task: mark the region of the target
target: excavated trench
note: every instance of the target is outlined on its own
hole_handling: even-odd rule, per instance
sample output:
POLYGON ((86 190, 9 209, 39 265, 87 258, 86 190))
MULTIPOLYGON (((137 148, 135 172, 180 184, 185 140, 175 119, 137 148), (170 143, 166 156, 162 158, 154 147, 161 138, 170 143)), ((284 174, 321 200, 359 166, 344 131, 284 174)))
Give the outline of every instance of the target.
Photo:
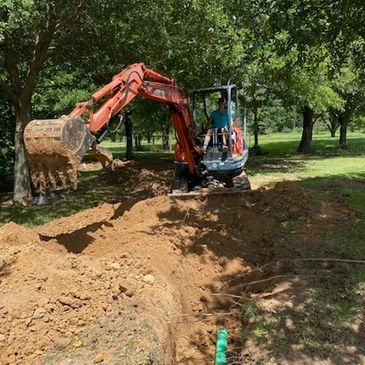
POLYGON ((261 281, 262 278, 280 276, 285 270, 285 265, 275 259, 286 256, 282 226, 299 218, 305 225, 309 222, 335 221, 345 214, 341 209, 314 200, 294 183, 281 183, 271 190, 255 191, 239 196, 214 196, 191 199, 175 199, 162 195, 135 202, 131 201, 118 204, 104 204, 69 217, 56 220, 32 230, 10 223, 0 228, 0 364, 82 364, 99 363, 116 364, 122 359, 129 364, 211 364, 214 354, 215 335, 218 328, 223 325, 229 330, 231 349, 240 345, 240 328, 242 307, 235 305, 235 300, 274 285, 276 281, 261 281))

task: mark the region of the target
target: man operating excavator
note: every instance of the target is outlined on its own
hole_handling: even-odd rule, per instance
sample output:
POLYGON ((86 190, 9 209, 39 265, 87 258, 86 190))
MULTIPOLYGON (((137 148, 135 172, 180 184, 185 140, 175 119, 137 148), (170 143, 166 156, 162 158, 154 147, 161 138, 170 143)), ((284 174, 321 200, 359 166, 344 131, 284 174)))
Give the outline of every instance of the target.
MULTIPOLYGON (((226 100, 222 97, 218 99, 218 108, 212 112, 209 121, 211 125, 205 137, 203 148, 204 153, 207 149, 214 129, 218 129, 218 133, 222 133, 222 140, 223 148, 222 146, 223 151, 228 151, 228 147, 226 143, 229 124, 229 119, 228 112, 226 108, 226 100)), ((230 126, 233 127, 233 120, 230 121, 230 126)))

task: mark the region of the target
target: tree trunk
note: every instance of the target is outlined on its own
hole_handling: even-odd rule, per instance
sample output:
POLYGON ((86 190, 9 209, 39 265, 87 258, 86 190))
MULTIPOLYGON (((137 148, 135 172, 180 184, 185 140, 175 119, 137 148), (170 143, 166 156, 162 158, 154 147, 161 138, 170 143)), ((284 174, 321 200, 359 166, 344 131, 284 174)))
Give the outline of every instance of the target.
POLYGON ((331 138, 335 138, 336 132, 339 126, 338 116, 336 112, 332 107, 330 110, 329 125, 327 122, 326 124, 330 132, 330 134, 331 138))
POLYGON ((258 115, 258 109, 256 105, 255 105, 253 109, 254 121, 253 129, 254 133, 254 144, 253 148, 254 150, 258 150, 259 149, 259 145, 258 138, 259 132, 258 115))
POLYGON ((126 144, 126 154, 125 156, 127 160, 131 160, 133 157, 133 149, 132 126, 132 122, 129 113, 126 113, 125 115, 124 122, 125 126, 126 144))
POLYGON ((313 130, 313 110, 308 106, 304 106, 303 111, 303 126, 302 137, 299 145, 297 149, 298 154, 299 153, 308 153, 311 151, 311 147, 313 130))
POLYGON ((162 124, 162 147, 163 151, 169 151, 169 137, 170 129, 171 125, 169 120, 162 124))
POLYGON ((331 127, 330 134, 331 138, 335 138, 337 129, 338 129, 338 126, 334 125, 331 125, 331 127))
POLYGON ((23 204, 23 198, 27 197, 31 195, 30 178, 28 166, 23 137, 24 128, 30 119, 30 104, 22 107, 17 110, 16 115, 15 145, 15 154, 14 177, 14 187, 13 202, 16 204, 23 204))
POLYGON ((15 47, 18 39, 18 32, 10 30, 5 32, 1 43, 2 59, 1 63, 5 69, 5 73, 9 82, 3 80, 3 77, 0 78, 0 87, 8 97, 16 111, 15 135, 14 139, 15 149, 14 182, 14 191, 13 200, 15 204, 23 203, 23 198, 29 196, 31 192, 28 167, 23 138, 23 134, 26 124, 30 121, 31 113, 31 100, 39 74, 47 58, 48 50, 51 43, 57 31, 60 31, 75 21, 78 17, 86 4, 86 0, 80 0, 79 4, 72 9, 68 9, 66 13, 59 17, 56 17, 55 5, 50 2, 47 13, 45 21, 41 24, 37 36, 29 40, 34 44, 34 48, 29 50, 32 55, 31 60, 21 52, 16 51, 15 47))
POLYGON ((340 126, 340 133, 339 144, 341 149, 347 149, 347 129, 349 122, 349 114, 345 112, 346 113, 341 113, 338 120, 339 120, 340 126))
POLYGON ((140 134, 135 134, 134 137, 134 142, 135 150, 137 151, 141 150, 141 138, 140 134))

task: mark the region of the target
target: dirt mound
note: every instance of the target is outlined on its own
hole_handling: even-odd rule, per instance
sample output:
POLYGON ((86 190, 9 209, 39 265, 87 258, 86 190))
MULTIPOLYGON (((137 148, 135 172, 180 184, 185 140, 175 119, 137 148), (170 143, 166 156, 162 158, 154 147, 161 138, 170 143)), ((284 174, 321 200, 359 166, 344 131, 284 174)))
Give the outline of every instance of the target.
POLYGON ((121 204, 110 204, 104 203, 94 208, 86 209, 69 217, 60 218, 39 227, 35 230, 43 237, 46 238, 74 232, 86 227, 90 230, 96 230, 109 221, 116 213, 121 204))
POLYGON ((277 217, 282 217, 295 218, 301 215, 307 216, 314 212, 318 212, 321 203, 315 200, 296 184, 292 182, 282 182, 277 184, 274 189, 267 190, 265 193, 258 196, 257 207, 277 217))
MULTIPOLYGON (((133 192, 135 194, 142 193, 146 191, 150 191, 150 196, 154 196, 168 194, 170 182, 166 184, 166 181, 159 181, 160 175, 156 172, 145 169, 141 169, 138 174, 132 177, 136 180, 134 183, 136 187, 133 192)), ((168 178, 171 179, 170 174, 168 174, 168 178)))
MULTIPOLYGON (((230 334, 239 337, 240 310, 227 313, 229 297, 248 289, 255 290, 248 282, 261 279, 264 270, 257 270, 275 256, 283 221, 296 217, 315 220, 326 212, 322 219, 331 222, 333 206, 320 204, 294 184, 284 183, 273 189, 240 196, 210 196, 198 199, 173 199, 166 196, 158 196, 135 203, 105 204, 67 218, 58 219, 32 231, 13 224, 6 225, 0 232, 0 257, 5 257, 0 279, 0 364, 61 364, 66 360, 74 364, 89 364, 98 360, 114 365, 122 358, 129 364, 169 364, 173 360, 180 364, 211 364, 214 353, 215 334, 217 327, 223 324, 228 327, 230 334), (10 237, 19 237, 16 242, 23 245, 6 244, 10 237)), ((138 176, 150 185, 154 179, 147 171, 138 176)), ((279 268, 269 267, 266 272, 276 273, 279 268)))
POLYGON ((33 244, 37 244, 40 242, 38 234, 34 230, 24 227, 13 222, 9 222, 0 228, 0 244, 14 245, 33 244))
POLYGON ((296 219, 300 217, 310 217, 324 220, 329 218, 334 219, 338 218, 341 219, 352 214, 347 210, 335 204, 327 203, 314 199, 314 197, 305 192, 303 188, 299 187, 295 182, 288 181, 277 183, 273 189, 266 190, 265 193, 258 193, 254 194, 256 201, 256 208, 270 214, 273 217, 280 219, 296 219))
POLYGON ((164 195, 168 193, 171 185, 172 180, 171 179, 174 173, 171 162, 168 158, 167 160, 160 160, 157 165, 154 161, 146 161, 142 160, 138 161, 129 161, 127 168, 123 168, 107 172, 107 179, 111 180, 112 185, 115 184, 116 179, 120 184, 123 190, 127 192, 130 197, 140 198, 147 198, 159 195, 164 195))

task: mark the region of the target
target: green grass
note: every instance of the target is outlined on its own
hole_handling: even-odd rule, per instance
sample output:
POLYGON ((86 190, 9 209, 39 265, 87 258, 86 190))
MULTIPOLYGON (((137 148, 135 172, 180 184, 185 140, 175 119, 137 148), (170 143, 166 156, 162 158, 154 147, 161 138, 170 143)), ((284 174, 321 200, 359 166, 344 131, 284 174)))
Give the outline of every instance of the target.
MULTIPOLYGON (((140 149, 141 150, 133 151, 133 155, 137 157, 145 157, 149 155, 154 156, 158 156, 162 157, 168 155, 172 156, 175 144, 175 138, 170 138, 171 144, 170 142, 169 151, 162 151, 162 142, 158 139, 155 144, 149 143, 144 140, 140 149)), ((126 146, 125 142, 113 142, 109 140, 104 140, 100 145, 108 149, 113 153, 114 157, 124 158, 126 149, 126 146)))
MULTIPOLYGON (((347 363, 358 364, 362 363, 359 359, 358 354, 364 355, 362 326, 365 315, 365 266, 360 264, 334 263, 325 264, 318 263, 310 265, 304 265, 295 269, 296 274, 305 276, 309 293, 301 294, 302 288, 291 291, 289 296, 293 302, 294 306, 286 306, 284 302, 282 307, 277 308, 276 311, 266 310, 252 299, 245 301, 242 316, 242 341, 249 340, 262 350, 257 357, 257 363, 264 364, 275 358, 276 363, 280 363, 289 356, 292 356, 292 348, 296 346, 300 353, 307 354, 313 359, 320 359, 335 364, 342 364, 347 363), (358 350, 352 355, 346 354, 346 349, 349 345, 358 350), (288 328, 288 321, 292 323, 288 328)), ((310 253, 314 256, 320 256, 323 250, 327 255, 342 258, 365 259, 365 215, 360 222, 345 224, 341 229, 328 233, 320 249, 315 249, 310 253)), ((297 250, 298 240, 291 243, 297 250)))
MULTIPOLYGON (((301 138, 301 134, 297 132, 295 133, 277 133, 264 135, 259 137, 259 143, 264 151, 278 153, 293 153, 295 152, 301 138)), ((336 151, 340 152, 341 150, 338 143, 338 138, 330 138, 327 133, 321 133, 313 134, 312 148, 314 153, 318 152, 323 153, 328 152, 332 153, 336 151)), ((365 153, 365 148, 364 143, 365 133, 353 132, 348 132, 348 151, 353 152, 361 152, 365 153)), ((248 139, 251 143, 251 138, 248 139)))
POLYGON ((19 224, 31 227, 37 226, 48 222, 59 217, 68 216, 90 207, 96 206, 100 201, 112 199, 115 187, 111 185, 107 185, 103 184, 97 172, 83 172, 81 178, 78 191, 68 191, 64 199, 54 201, 49 204, 39 206, 35 205, 26 207, 19 207, 13 206, 6 208, 2 208, 0 212, 0 225, 13 221, 19 224))
POLYGON ((264 184, 287 180, 300 180, 311 179, 320 177, 333 178, 345 177, 346 178, 363 178, 365 175, 365 134, 354 133, 350 133, 348 140, 348 150, 343 150, 339 149, 337 139, 328 138, 325 134, 314 135, 313 142, 313 152, 308 155, 296 154, 296 149, 300 140, 300 134, 276 134, 269 136, 262 136, 260 141, 263 152, 263 155, 251 156, 247 165, 247 173, 254 187, 264 184))
MULTIPOLYGON (((312 276, 308 281, 310 291, 309 295, 299 300, 298 307, 280 309, 274 313, 263 309, 252 299, 245 302, 243 310, 243 322, 242 339, 252 341, 265 351, 260 352, 262 357, 258 361, 264 363, 273 358, 279 363, 290 351, 291 344, 298 346, 299 350, 321 359, 332 359, 333 363, 343 363, 344 359, 343 351, 346 346, 355 346, 364 351, 358 342, 362 335, 356 329, 356 325, 365 315, 364 303, 365 289, 365 265, 340 263, 330 265, 326 268, 331 274, 321 275, 321 265, 317 263, 305 268, 304 274, 312 276), (285 322, 292 319, 293 327, 288 329, 285 322)), ((300 140, 300 135, 290 134, 278 134, 261 137, 262 155, 252 156, 248 164, 248 174, 253 185, 288 180, 297 180, 302 187, 319 199, 345 206, 355 212, 351 219, 326 232, 320 247, 311 252, 312 256, 334 257, 350 259, 365 259, 365 134, 350 134, 348 150, 343 151, 338 148, 337 141, 322 135, 314 135, 313 152, 309 155, 299 155, 294 152, 300 140)), ((296 236, 291 243, 287 235, 287 244, 300 251, 296 236)), ((302 222, 294 222, 286 228, 293 226, 300 227, 302 222)), ((348 362, 359 363, 355 355, 348 362)))
POLYGON ((257 304, 254 299, 247 299, 244 304, 243 311, 243 328, 241 332, 241 338, 243 341, 248 340, 254 341, 258 345, 263 348, 267 347, 271 331, 273 327, 277 328, 277 319, 273 316, 268 316, 266 312, 260 307, 257 304))
POLYGON ((323 177, 309 178, 301 180, 299 184, 318 198, 327 201, 334 201, 346 206, 365 216, 365 175, 358 172, 351 174, 334 175, 329 177, 323 177))

